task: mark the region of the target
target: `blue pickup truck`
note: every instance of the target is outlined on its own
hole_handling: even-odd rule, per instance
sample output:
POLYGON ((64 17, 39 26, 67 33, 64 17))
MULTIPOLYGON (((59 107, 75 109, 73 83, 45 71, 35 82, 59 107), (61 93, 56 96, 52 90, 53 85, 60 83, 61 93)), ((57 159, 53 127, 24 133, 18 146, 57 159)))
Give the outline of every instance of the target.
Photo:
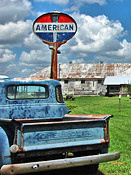
POLYGON ((15 78, 13 79, 5 78, 0 80, 0 174, 3 175, 24 174, 40 172, 51 170, 70 168, 74 167, 83 168, 89 170, 93 173, 97 171, 99 163, 119 159, 120 153, 118 152, 112 153, 108 153, 109 143, 109 119, 114 116, 110 115, 88 115, 70 114, 63 100, 60 83, 56 80, 50 79, 45 80, 25 78, 26 79, 15 78))

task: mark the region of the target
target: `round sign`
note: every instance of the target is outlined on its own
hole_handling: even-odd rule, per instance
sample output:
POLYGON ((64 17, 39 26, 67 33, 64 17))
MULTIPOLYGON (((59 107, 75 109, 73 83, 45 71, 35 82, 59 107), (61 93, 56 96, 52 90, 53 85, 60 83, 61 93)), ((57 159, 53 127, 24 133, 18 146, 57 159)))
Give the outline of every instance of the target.
POLYGON ((74 19, 68 15, 66 14, 55 11, 54 12, 48 13, 41 16, 36 19, 33 24, 33 31, 42 41, 48 43, 46 44, 54 43, 65 42, 70 39, 74 36, 77 30, 77 25, 74 19))

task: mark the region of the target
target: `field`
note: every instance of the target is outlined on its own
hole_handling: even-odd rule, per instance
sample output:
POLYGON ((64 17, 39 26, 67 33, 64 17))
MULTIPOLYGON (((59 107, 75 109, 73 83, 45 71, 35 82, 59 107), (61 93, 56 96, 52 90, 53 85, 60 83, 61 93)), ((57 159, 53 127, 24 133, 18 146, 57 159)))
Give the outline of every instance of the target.
POLYGON ((86 96, 88 97, 76 97, 74 101, 65 101, 65 102, 67 106, 69 110, 70 108, 72 114, 111 114, 115 117, 110 119, 110 147, 109 152, 113 152, 120 151, 121 155, 120 159, 116 161, 105 163, 101 163, 99 167, 99 171, 103 173, 100 174, 109 175, 131 175, 131 102, 129 102, 129 97, 122 97, 120 103, 118 97, 90 97, 86 96))

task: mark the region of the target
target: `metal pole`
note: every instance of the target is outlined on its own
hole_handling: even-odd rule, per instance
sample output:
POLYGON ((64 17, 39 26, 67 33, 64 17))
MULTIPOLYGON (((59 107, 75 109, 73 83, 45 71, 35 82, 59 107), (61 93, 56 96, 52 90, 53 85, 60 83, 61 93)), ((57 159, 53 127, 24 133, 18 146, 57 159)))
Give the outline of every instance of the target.
POLYGON ((55 47, 57 46, 53 47, 52 51, 51 60, 51 73, 50 78, 57 80, 58 79, 57 74, 57 47, 55 47))
POLYGON ((121 112, 121 99, 119 97, 119 112, 121 112))
POLYGON ((51 55, 51 67, 50 78, 53 79, 53 63, 54 53, 54 49, 52 49, 51 52, 52 52, 51 55))
POLYGON ((53 79, 57 80, 58 79, 57 74, 58 70, 57 72, 57 47, 55 47, 54 56, 54 60, 53 73, 53 79))
POLYGON ((62 64, 59 64, 59 77, 58 77, 60 81, 60 70, 61 72, 60 68, 61 70, 60 65, 62 64))
POLYGON ((119 112, 121 112, 121 95, 119 95, 119 112))

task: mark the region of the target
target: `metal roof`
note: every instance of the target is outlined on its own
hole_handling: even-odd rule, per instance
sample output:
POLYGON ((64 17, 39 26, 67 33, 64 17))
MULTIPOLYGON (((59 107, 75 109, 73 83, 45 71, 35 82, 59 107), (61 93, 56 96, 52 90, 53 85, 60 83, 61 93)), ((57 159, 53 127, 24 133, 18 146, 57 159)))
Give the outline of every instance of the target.
POLYGON ((131 84, 131 75, 130 77, 126 76, 109 76, 105 78, 104 85, 120 85, 127 84, 131 84))
MULTIPOLYGON (((81 64, 75 63, 71 63, 66 64, 66 63, 64 64, 58 64, 58 78, 61 79, 98 79, 100 78, 105 79, 105 77, 110 76, 130 76, 131 74, 131 64, 125 63, 101 63, 95 64, 97 63, 90 64, 92 63, 79 63, 81 64)), ((41 70, 40 71, 30 75, 30 77, 35 78, 49 78, 50 76, 50 67, 48 67, 41 70)))

